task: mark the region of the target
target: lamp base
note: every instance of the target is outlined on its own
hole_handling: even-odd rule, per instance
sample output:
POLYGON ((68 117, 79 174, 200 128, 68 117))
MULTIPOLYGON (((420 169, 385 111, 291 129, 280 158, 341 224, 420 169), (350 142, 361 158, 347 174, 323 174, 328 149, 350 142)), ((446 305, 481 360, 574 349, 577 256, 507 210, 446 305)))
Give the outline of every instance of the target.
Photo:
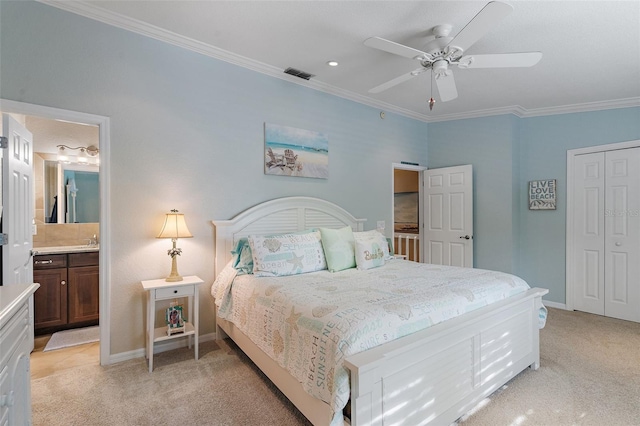
MULTIPOLYGON (((172 259, 172 266, 170 274, 165 280, 165 281, 169 282, 173 282, 182 281, 183 277, 179 275, 178 271, 177 270, 177 261, 176 257, 178 256, 173 256, 172 259)), ((174 243, 174 250, 175 248, 175 241, 174 243)))

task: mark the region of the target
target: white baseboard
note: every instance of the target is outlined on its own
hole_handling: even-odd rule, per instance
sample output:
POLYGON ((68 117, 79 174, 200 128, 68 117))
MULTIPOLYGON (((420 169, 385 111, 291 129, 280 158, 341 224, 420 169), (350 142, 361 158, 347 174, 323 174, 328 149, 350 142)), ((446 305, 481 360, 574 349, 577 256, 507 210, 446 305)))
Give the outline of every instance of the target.
POLYGON ((566 304, 550 301, 543 299, 542 301, 544 305, 544 306, 558 309, 567 310, 566 304))
MULTIPOLYGON (((146 355, 146 348, 140 348, 134 350, 111 355, 110 355, 107 363, 102 365, 109 365, 133 359, 143 357, 146 355)), ((154 346, 154 354, 156 354, 188 346, 188 339, 177 339, 156 343, 154 346)), ((216 340, 216 333, 215 332, 207 334, 201 335, 199 337, 199 343, 216 340)))

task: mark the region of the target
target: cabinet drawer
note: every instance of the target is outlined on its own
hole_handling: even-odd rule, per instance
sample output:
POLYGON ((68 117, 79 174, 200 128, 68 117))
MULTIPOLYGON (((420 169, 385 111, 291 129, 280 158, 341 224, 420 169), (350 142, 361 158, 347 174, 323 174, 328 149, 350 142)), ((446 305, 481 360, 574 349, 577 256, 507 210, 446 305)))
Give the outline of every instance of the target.
POLYGON ((69 253, 69 267, 88 266, 95 266, 99 265, 99 251, 93 252, 69 253))
POLYGON ((0 366, 5 364, 16 348, 21 344, 24 339, 28 338, 29 332, 29 317, 27 305, 24 305, 8 322, 0 331, 0 366))
POLYGON ((54 255, 38 255, 34 256, 34 269, 45 269, 67 267, 67 254, 56 254, 54 255))
POLYGON ((156 289, 156 299, 165 299, 175 297, 185 297, 194 295, 194 285, 187 285, 189 286, 176 287, 172 288, 156 289))

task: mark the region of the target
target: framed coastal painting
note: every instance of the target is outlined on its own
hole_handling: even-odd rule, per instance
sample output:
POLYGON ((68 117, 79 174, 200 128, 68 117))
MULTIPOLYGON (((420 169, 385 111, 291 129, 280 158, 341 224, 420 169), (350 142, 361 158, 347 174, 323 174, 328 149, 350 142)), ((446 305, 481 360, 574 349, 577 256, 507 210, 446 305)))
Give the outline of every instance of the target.
POLYGON ((265 123, 264 128, 265 148, 264 159, 264 166, 265 174, 273 175, 292 176, 324 179, 328 179, 329 174, 328 161, 328 138, 325 134, 314 131, 265 123))

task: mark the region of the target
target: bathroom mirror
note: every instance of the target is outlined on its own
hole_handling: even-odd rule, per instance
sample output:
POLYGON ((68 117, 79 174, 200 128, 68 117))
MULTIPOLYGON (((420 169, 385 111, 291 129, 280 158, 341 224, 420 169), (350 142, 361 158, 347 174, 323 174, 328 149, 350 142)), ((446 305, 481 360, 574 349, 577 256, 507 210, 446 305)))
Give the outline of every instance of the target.
POLYGON ((44 197, 45 223, 99 223, 99 167, 92 165, 67 164, 46 160, 44 164, 44 197))

